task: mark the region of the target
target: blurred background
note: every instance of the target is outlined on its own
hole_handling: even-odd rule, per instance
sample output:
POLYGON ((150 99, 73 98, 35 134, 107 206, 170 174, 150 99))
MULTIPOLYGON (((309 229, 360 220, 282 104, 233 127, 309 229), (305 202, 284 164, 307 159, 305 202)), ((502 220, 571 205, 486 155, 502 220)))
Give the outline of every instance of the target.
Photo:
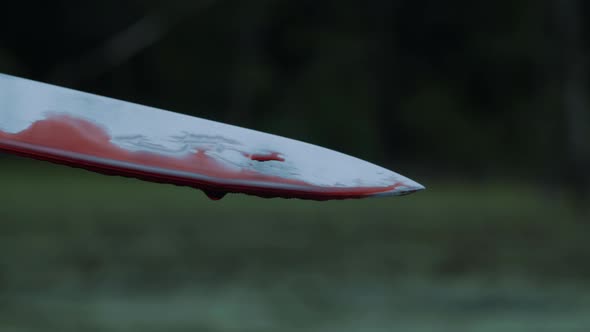
POLYGON ((15 75, 278 134, 332 148, 386 166, 426 185, 428 190, 407 197, 330 202, 272 199, 233 195, 214 203, 196 190, 113 177, 2 155, 0 163, 0 331, 590 331, 590 166, 590 113, 588 107, 589 6, 581 0, 497 1, 438 0, 252 0, 169 0, 37 1, 23 0, 3 3, 0 15, 0 72, 15 75))

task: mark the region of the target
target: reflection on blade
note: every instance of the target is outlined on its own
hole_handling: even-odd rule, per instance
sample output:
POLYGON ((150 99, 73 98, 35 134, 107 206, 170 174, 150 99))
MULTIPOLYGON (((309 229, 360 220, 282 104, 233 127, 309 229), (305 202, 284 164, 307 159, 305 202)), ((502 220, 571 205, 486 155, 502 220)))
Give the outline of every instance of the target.
POLYGON ((204 190, 211 199, 220 199, 228 192, 244 193, 265 197, 278 197, 323 200, 409 194, 425 187, 396 173, 359 159, 317 146, 265 133, 72 90, 0 74, 0 150, 35 158, 87 169, 105 174, 128 176, 150 181, 188 186, 204 190))

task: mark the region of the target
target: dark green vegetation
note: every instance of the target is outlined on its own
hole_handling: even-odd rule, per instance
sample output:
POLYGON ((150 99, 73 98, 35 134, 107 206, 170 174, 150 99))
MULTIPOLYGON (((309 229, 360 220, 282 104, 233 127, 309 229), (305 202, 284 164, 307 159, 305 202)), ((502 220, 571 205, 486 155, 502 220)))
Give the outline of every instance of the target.
POLYGON ((296 200, 268 200, 232 194, 219 202, 209 201, 200 191, 100 175, 44 163, 4 158, 2 164, 0 202, 0 331, 230 331, 388 331, 394 328, 407 331, 585 331, 590 325, 586 314, 590 308, 590 248, 587 244, 588 226, 577 222, 560 195, 546 196, 533 187, 507 181, 474 185, 450 182, 426 183, 433 189, 406 197, 320 203, 296 200))

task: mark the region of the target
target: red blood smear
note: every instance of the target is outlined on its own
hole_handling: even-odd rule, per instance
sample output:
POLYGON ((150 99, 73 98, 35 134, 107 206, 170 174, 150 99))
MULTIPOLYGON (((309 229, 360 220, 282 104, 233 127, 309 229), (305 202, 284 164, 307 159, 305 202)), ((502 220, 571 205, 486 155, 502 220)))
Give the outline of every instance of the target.
MULTIPOLYGON (((331 188, 316 186, 302 181, 267 175, 250 170, 231 170, 202 151, 182 157, 174 157, 145 152, 134 152, 119 147, 110 142, 110 137, 106 130, 89 121, 64 115, 57 115, 33 123, 30 127, 16 134, 7 133, 0 131, 0 149, 20 155, 86 169, 105 174, 127 176, 149 181, 195 187, 204 190, 211 199, 219 200, 228 192, 240 192, 265 197, 303 198, 319 200, 353 198, 357 198, 389 191, 405 185, 400 183, 385 187, 331 188), (294 185, 305 188, 299 189, 258 187, 253 185, 216 183, 213 179, 209 181, 195 179, 126 167, 110 165, 99 160, 88 159, 83 156, 68 156, 68 152, 110 160, 115 160, 140 165, 199 174, 226 181, 231 179, 294 185), (64 154, 46 152, 35 148, 35 146, 63 150, 64 154), (27 147, 11 145, 11 141, 32 145, 27 147)), ((266 161, 273 160, 284 161, 277 152, 267 155, 250 155, 251 160, 266 161)))
POLYGON ((285 160, 284 158, 280 156, 280 154, 276 152, 273 152, 269 154, 259 154, 245 155, 248 157, 252 160, 257 161, 263 162, 270 161, 277 161, 284 162, 285 160))

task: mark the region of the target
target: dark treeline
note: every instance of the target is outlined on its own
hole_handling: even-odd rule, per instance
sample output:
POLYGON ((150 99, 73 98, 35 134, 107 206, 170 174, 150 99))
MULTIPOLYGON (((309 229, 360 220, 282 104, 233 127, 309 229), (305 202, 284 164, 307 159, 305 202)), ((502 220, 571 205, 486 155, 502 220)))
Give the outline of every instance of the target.
POLYGON ((589 25, 583 19, 589 11, 580 0, 545 0, 533 2, 520 0, 474 1, 342 0, 338 1, 290 0, 133 1, 129 0, 77 1, 72 0, 40 1, 19 1, 4 4, 0 22, 0 71, 281 134, 327 146, 386 164, 403 164, 430 174, 467 174, 472 177, 496 175, 525 175, 552 184, 568 184, 581 193, 587 186, 590 155, 590 118, 587 106, 587 54, 589 25))

